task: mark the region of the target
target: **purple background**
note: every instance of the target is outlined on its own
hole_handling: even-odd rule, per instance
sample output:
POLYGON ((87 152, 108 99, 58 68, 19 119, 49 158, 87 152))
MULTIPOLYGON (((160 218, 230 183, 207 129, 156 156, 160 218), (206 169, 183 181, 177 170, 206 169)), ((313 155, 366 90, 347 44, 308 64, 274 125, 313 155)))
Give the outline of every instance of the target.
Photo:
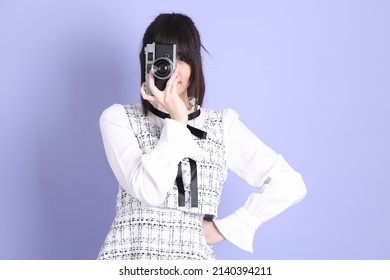
MULTIPOLYGON (((113 219, 117 184, 105 158, 98 122, 102 110, 114 103, 138 102, 139 72, 138 55, 141 37, 146 27, 159 12, 185 12, 195 20, 210 55, 203 56, 207 86, 205 107, 220 108, 232 107, 239 113, 244 123, 266 143, 284 156, 302 174, 309 190, 305 200, 263 225, 255 235, 255 254, 243 252, 226 241, 215 247, 218 259, 390 259, 390 178, 389 174, 390 142, 390 81, 390 6, 389 1, 303 1, 151 1, 119 1, 68 0, 4 1, 0 3, 0 173, 0 259, 95 259, 113 219)), ((231 173, 226 185, 220 207, 220 216, 224 217, 242 205, 252 189, 231 173)))

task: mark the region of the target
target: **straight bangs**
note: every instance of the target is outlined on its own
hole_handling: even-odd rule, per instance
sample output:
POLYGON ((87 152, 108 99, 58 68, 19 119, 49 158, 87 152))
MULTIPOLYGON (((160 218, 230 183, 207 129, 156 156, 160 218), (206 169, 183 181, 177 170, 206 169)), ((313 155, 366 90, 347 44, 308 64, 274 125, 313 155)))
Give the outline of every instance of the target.
POLYGON ((193 29, 194 24, 191 19, 183 17, 180 15, 173 15, 166 20, 162 22, 160 26, 159 31, 155 33, 155 37, 153 41, 154 42, 162 44, 176 44, 176 49, 178 58, 183 61, 187 63, 191 66, 192 74, 197 67, 197 61, 201 59, 200 48, 201 48, 200 43, 197 39, 199 35, 196 30, 193 29))

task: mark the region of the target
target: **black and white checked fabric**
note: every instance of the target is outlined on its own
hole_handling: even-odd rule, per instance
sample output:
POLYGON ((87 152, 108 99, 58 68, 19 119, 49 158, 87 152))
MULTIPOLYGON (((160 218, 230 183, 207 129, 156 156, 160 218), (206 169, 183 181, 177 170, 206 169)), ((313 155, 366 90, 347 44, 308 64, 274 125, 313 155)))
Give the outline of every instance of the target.
POLYGON ((126 259, 169 260, 201 260, 214 259, 214 253, 211 247, 206 243, 201 226, 202 218, 200 215, 177 210, 158 208, 139 208, 137 209, 130 209, 124 213, 120 213, 115 220, 99 254, 98 259, 126 259))
MULTIPOLYGON (((204 215, 216 217, 222 189, 228 173, 225 156, 223 133, 222 112, 203 109, 201 114, 205 114, 205 124, 201 129, 207 132, 207 139, 199 139, 193 136, 198 145, 208 153, 208 157, 197 163, 198 177, 198 207, 191 207, 190 194, 191 172, 188 158, 182 160, 182 174, 185 192, 185 206, 178 206, 178 192, 176 183, 172 181, 172 187, 162 205, 156 208, 152 208, 130 195, 120 185, 116 208, 116 216, 97 259, 214 259, 214 253, 212 249, 205 241, 201 226, 204 215)), ((125 108, 132 128, 142 151, 146 153, 153 149, 157 143, 161 132, 161 128, 152 123, 144 116, 140 105, 126 105, 125 108)))

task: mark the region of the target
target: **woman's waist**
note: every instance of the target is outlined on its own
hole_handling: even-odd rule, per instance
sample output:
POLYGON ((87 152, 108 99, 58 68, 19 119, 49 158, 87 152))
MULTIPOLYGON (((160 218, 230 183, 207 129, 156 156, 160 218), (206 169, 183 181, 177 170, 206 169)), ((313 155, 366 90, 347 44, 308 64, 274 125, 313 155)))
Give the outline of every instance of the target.
POLYGON ((214 218, 214 214, 202 213, 195 213, 180 209, 176 209, 159 207, 132 207, 128 205, 128 206, 117 208, 116 215, 116 220, 137 221, 147 221, 148 223, 153 222, 159 223, 172 220, 183 221, 195 224, 201 224, 203 220, 211 220, 214 218))
POLYGON ((192 197, 186 195, 183 206, 179 206, 179 200, 176 192, 169 193, 166 199, 161 205, 157 206, 150 206, 127 193, 123 188, 121 188, 118 195, 117 199, 116 208, 117 213, 128 213, 136 211, 161 211, 162 213, 166 211, 172 211, 175 213, 182 213, 182 212, 203 217, 205 215, 216 217, 217 215, 217 210, 219 202, 219 198, 199 199, 196 207, 193 207, 191 201, 192 197))

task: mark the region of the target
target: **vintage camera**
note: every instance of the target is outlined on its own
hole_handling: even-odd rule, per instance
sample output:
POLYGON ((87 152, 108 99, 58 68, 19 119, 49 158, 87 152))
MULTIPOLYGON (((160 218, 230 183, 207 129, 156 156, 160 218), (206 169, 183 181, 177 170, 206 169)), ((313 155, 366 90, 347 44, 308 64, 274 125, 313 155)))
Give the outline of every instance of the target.
POLYGON ((161 44, 153 43, 151 44, 147 44, 144 50, 146 58, 145 61, 145 71, 146 93, 151 94, 149 86, 148 75, 151 70, 155 77, 155 86, 162 91, 165 89, 168 80, 176 68, 176 44, 161 44))

